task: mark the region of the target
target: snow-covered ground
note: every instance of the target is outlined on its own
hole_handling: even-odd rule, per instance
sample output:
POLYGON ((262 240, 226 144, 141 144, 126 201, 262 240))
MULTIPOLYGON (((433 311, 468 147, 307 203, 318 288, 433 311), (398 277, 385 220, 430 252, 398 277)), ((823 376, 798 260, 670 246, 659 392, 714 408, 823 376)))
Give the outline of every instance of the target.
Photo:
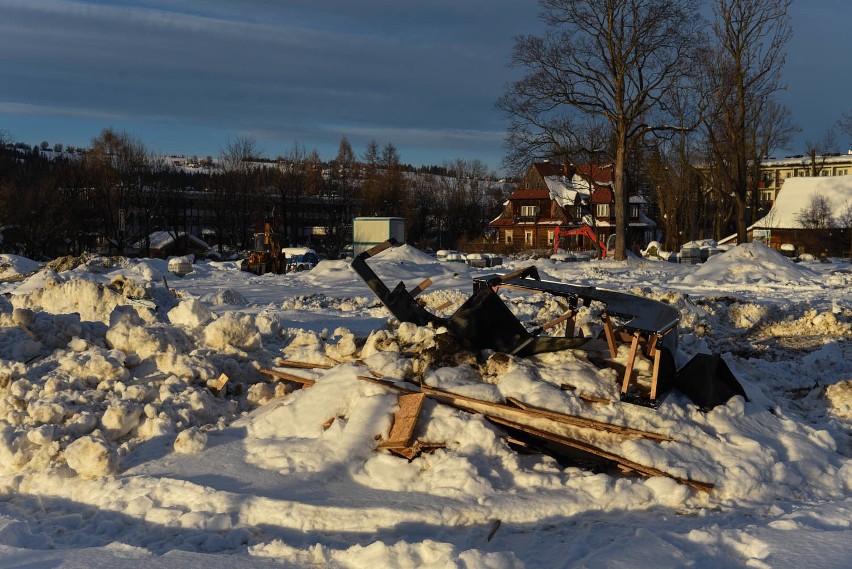
MULTIPOLYGON (((506 263, 500 272, 535 263, 543 278, 628 292, 670 303, 681 311, 680 348, 685 356, 700 352, 721 353, 748 393, 706 413, 675 392, 655 410, 618 401, 618 373, 592 365, 583 352, 567 351, 523 359, 493 357, 482 363, 465 354, 441 353, 443 331, 397 323, 344 261, 324 261, 308 273, 256 276, 238 270, 235 263, 200 262, 183 278, 168 273, 166 260, 60 259, 45 267, 21 257, 0 254, 0 567, 467 567, 847 567, 852 556, 852 266, 845 262, 796 264, 759 244, 748 244, 714 256, 701 266, 644 260, 555 263, 548 260, 506 263), (510 396, 535 406, 668 435, 673 441, 625 440, 607 443, 625 458, 683 477, 715 485, 708 495, 664 477, 645 478, 563 465, 541 454, 520 454, 508 446, 505 433, 485 419, 427 399, 414 435, 446 446, 409 461, 376 448, 387 435, 399 397, 393 390, 357 378, 371 373, 389 381, 416 381, 479 399, 500 402, 510 396), (327 368, 282 370, 316 380, 314 387, 300 389, 259 372, 284 360, 324 364, 327 368), (612 400, 591 404, 576 394, 612 400), (229 380, 220 391, 214 385, 224 373, 229 380)), ((442 262, 404 245, 376 257, 370 264, 389 286, 403 280, 410 289, 428 277, 434 282, 421 297, 430 310, 449 316, 470 294, 472 275, 495 271, 442 262)), ((550 297, 500 291, 512 311, 531 326, 549 321, 560 309, 550 297)), ((577 324, 588 334, 596 334, 594 306, 581 309, 577 324)))

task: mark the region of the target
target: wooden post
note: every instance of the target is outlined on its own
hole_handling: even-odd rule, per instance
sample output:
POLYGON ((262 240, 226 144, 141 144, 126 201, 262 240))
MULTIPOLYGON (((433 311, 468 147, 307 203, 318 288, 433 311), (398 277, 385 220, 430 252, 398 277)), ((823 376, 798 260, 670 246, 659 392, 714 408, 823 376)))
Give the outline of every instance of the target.
POLYGON ((626 367, 621 393, 623 394, 627 393, 635 362, 635 359, 638 347, 640 331, 634 332, 629 355, 626 367))
POLYGON ((601 319, 604 325, 604 329, 608 346, 610 351, 610 355, 614 358, 617 357, 617 350, 615 342, 615 339, 610 319, 608 315, 604 313, 601 315, 601 319))
POLYGON ((655 348, 653 352, 654 356, 653 363, 653 370, 651 386, 650 393, 650 400, 653 402, 656 398, 657 390, 657 386, 661 356, 661 351, 659 348, 655 348))
POLYGON ((653 333, 655 334, 651 334, 649 341, 647 345, 646 356, 650 357, 654 356, 657 343, 659 339, 659 334, 653 333))

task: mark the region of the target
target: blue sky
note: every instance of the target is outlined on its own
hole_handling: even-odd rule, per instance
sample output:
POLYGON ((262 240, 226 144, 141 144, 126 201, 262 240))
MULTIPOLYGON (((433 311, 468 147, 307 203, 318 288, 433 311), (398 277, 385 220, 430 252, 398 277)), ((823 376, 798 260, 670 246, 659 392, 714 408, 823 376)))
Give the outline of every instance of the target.
MULTIPOLYGON (((267 157, 287 153, 297 143, 330 159, 344 134, 360 156, 371 139, 396 145, 403 161, 418 165, 462 158, 479 159, 496 169, 502 157, 505 119, 493 104, 517 73, 506 67, 516 35, 541 30, 533 0, 433 0, 425 3, 400 0, 254 0, 226 1, 160 0, 112 1, 0 0, 0 128, 10 132, 14 140, 87 146, 103 127, 112 127, 136 135, 157 152, 216 156, 234 137, 251 135, 267 157)), ((852 110, 852 79, 847 62, 852 43, 844 33, 852 18, 852 4, 846 0, 800 0, 793 8, 794 39, 789 45, 785 100, 803 131, 796 141, 817 140, 844 112, 852 110)), ((841 138, 843 152, 851 141, 841 138)))

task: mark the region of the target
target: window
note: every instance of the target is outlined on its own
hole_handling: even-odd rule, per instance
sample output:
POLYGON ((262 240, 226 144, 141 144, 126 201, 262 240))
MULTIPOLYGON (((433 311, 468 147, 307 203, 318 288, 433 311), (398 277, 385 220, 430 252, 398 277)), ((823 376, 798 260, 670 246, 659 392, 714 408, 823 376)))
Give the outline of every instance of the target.
POLYGON ((629 217, 633 219, 635 219, 639 217, 639 205, 635 204, 630 204, 629 209, 629 217))
POLYGON ((552 246, 554 241, 554 230, 548 230, 547 235, 547 240, 548 246, 552 246))
POLYGON ((513 243, 513 233, 511 230, 507 230, 505 234, 505 243, 509 245, 513 243))
POLYGON ((535 217, 538 213, 538 206, 521 206, 521 216, 526 217, 535 217))
POLYGON ((791 172, 786 172, 786 178, 790 178, 791 176, 791 172))
POLYGON ((597 204, 596 209, 596 216, 599 218, 606 218, 610 217, 610 204, 597 204))
POLYGON ((527 232, 526 230, 524 234, 525 238, 525 244, 530 245, 534 244, 533 243, 533 232, 528 230, 527 232))
POLYGON ((577 220, 578 219, 582 218, 583 213, 582 212, 582 207, 580 204, 576 204, 574 210, 574 216, 577 220))

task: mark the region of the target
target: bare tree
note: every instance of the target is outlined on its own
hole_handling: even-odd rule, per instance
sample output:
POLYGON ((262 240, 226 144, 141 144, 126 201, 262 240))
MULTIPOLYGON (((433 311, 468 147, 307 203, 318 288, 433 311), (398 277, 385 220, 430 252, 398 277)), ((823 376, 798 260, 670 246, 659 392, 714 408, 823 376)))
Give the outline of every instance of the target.
POLYGON ((849 234, 850 244, 849 251, 852 256, 852 202, 847 201, 844 207, 838 215, 837 220, 839 227, 846 229, 849 234))
POLYGON ((837 145, 837 139, 835 129, 829 128, 820 140, 815 142, 810 140, 806 141, 806 155, 811 177, 820 176, 828 157, 835 149, 837 145))
POLYGON ((782 87, 781 72, 785 59, 784 48, 792 33, 787 13, 791 0, 715 0, 713 6, 715 19, 713 25, 714 47, 700 59, 705 63, 704 90, 710 98, 704 122, 712 184, 723 201, 733 200, 738 241, 747 242, 747 227, 750 196, 756 188, 760 165, 767 148, 784 147, 793 127, 779 123, 780 104, 773 98, 782 87))
POLYGON ((240 247, 245 247, 248 242, 252 193, 256 190, 255 179, 258 168, 256 161, 260 153, 254 138, 250 136, 240 136, 229 142, 221 154, 221 161, 226 182, 226 195, 232 199, 226 201, 231 203, 235 220, 236 240, 240 247))
POLYGON ((123 254, 126 247, 133 239, 141 237, 140 230, 144 231, 139 222, 144 220, 136 219, 132 202, 132 196, 137 195, 144 190, 144 180, 150 165, 148 152, 141 140, 125 132, 117 132, 110 128, 102 130, 99 136, 92 140, 92 147, 90 152, 86 154, 84 162, 89 178, 88 182, 97 194, 97 203, 100 208, 103 226, 110 248, 114 247, 119 254, 123 254))
POLYGON ((351 145, 345 135, 340 141, 337 155, 331 164, 331 172, 329 182, 321 186, 320 197, 322 201, 322 214, 324 234, 319 240, 319 246, 323 254, 329 258, 337 258, 341 253, 346 243, 352 239, 352 223, 356 202, 355 197, 356 179, 358 166, 351 145))
POLYGON ((852 137, 852 111, 843 114, 841 119, 838 121, 838 125, 842 132, 852 137))
POLYGON ((628 201, 624 173, 628 155, 648 133, 673 127, 665 122, 654 122, 654 113, 662 111, 660 102, 688 71, 698 32, 697 3, 693 0, 539 0, 542 18, 549 27, 544 36, 522 36, 517 38, 512 63, 529 71, 526 76, 511 85, 497 104, 510 117, 516 132, 524 128, 533 136, 559 144, 559 132, 571 128, 576 116, 585 116, 608 127, 611 135, 610 153, 614 163, 613 180, 615 199, 616 243, 615 259, 625 260, 628 201))
POLYGON ((807 207, 801 209, 795 216, 795 220, 804 228, 809 229, 826 229, 835 225, 836 223, 832 215, 832 205, 830 200, 826 197, 822 195, 813 195, 807 207))

